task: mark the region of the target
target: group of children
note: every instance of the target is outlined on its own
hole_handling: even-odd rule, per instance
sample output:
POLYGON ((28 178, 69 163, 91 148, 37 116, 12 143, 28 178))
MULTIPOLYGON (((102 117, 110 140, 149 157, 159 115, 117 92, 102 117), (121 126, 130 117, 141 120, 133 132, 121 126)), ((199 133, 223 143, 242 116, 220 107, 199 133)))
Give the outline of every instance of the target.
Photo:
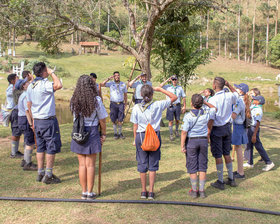
MULTIPOLYGON (((191 188, 189 195, 194 198, 199 197, 206 197, 205 188, 208 159, 208 143, 210 142, 212 154, 216 161, 217 175, 218 179, 210 185, 223 191, 226 185, 236 188, 235 178, 245 178, 243 167, 253 167, 253 145, 257 150, 266 164, 263 170, 268 171, 275 166, 269 158, 260 141, 260 124, 262 117, 262 106, 265 102, 264 98, 253 89, 253 96, 248 96, 249 86, 243 83, 234 87, 220 77, 216 77, 213 82, 213 89, 209 88, 203 91, 204 97, 200 94, 194 94, 191 99, 191 111, 186 114, 186 96, 182 87, 177 84, 178 78, 174 75, 156 87, 152 87, 152 83, 147 80, 147 75, 143 73, 128 83, 128 87, 134 88, 134 105, 130 119, 133 124, 134 142, 133 144, 136 148, 137 169, 140 175, 142 189, 141 198, 155 199, 154 184, 161 154, 160 148, 161 146, 160 126, 163 111, 167 109, 166 117, 169 122, 170 141, 179 136, 180 113, 185 113, 181 127, 181 150, 186 156, 186 170, 190 174, 191 188), (141 146, 145 137, 147 124, 152 126, 160 143, 159 148, 155 151, 144 151, 141 146), (229 155, 233 144, 237 155, 238 169, 233 173, 232 157, 229 155), (154 101, 153 96, 154 91, 166 94, 166 100, 154 101), (243 165, 242 145, 247 144, 245 156, 249 161, 243 165), (228 172, 228 179, 224 182, 223 173, 224 167, 223 158, 228 172), (146 189, 146 174, 149 170, 149 190, 146 189), (176 123, 175 138, 173 132, 173 123, 174 117, 176 123), (172 84, 164 85, 171 80, 172 84)), ((54 92, 62 88, 62 84, 52 70, 48 69, 44 63, 37 63, 32 70, 36 76, 35 81, 29 71, 25 77, 19 81, 15 74, 8 75, 9 86, 7 90, 7 106, 11 109, 12 145, 11 158, 24 156, 18 151, 19 136, 23 133, 25 146, 24 157, 22 164, 24 170, 38 170, 37 180, 47 184, 60 183, 60 179, 52 173, 56 153, 60 152, 61 144, 59 128, 55 113, 55 107, 54 92), (36 156, 38 165, 32 164, 31 155, 36 140, 37 146, 36 156), (53 78, 53 83, 48 80, 49 76, 53 78), (43 164, 46 156, 46 170, 43 164), (19 95, 18 101, 12 96, 19 95), (16 95, 16 90, 21 92, 16 95)), ((120 81, 120 73, 115 71, 113 75, 98 85, 96 81, 97 77, 95 73, 80 76, 70 102, 70 108, 75 118, 79 116, 83 117, 84 130, 89 136, 88 140, 82 144, 72 140, 70 149, 77 154, 79 165, 79 175, 83 199, 94 199, 96 195, 93 191, 96 154, 101 152, 102 145, 106 139, 106 119, 108 115, 105 109, 101 93, 102 87, 110 88, 110 117, 113 124, 115 139, 125 139, 122 128, 127 102, 127 84, 120 81)))

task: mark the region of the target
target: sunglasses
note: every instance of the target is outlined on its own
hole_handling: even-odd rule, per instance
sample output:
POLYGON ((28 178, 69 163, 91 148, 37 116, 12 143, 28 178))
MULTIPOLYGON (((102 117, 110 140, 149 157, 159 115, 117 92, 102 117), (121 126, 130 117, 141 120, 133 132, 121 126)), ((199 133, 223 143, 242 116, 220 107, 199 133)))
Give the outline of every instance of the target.
POLYGON ((170 79, 173 81, 177 81, 177 79, 170 79))

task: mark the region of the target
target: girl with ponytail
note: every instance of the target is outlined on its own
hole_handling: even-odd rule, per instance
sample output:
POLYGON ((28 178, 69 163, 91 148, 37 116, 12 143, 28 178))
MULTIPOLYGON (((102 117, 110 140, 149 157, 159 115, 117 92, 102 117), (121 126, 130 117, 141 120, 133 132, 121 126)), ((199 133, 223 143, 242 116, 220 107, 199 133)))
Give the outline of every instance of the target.
POLYGON ((136 104, 133 108, 130 120, 134 124, 133 128, 136 150, 136 159, 138 163, 137 169, 140 174, 141 183, 142 187, 141 195, 141 199, 149 199, 153 200, 155 196, 154 191, 154 185, 156 173, 159 167, 159 162, 161 153, 160 148, 161 146, 155 151, 145 151, 141 148, 145 135, 146 127, 150 124, 156 133, 158 137, 160 144, 161 145, 160 128, 160 124, 163 111, 172 103, 177 100, 177 96, 174 94, 160 87, 154 87, 154 88, 149 85, 143 85, 141 89, 141 96, 143 97, 143 101, 140 104, 136 104), (169 97, 167 100, 153 101, 153 95, 154 91, 161 92, 169 97), (147 191, 146 184, 146 174, 149 170, 149 191, 147 191))

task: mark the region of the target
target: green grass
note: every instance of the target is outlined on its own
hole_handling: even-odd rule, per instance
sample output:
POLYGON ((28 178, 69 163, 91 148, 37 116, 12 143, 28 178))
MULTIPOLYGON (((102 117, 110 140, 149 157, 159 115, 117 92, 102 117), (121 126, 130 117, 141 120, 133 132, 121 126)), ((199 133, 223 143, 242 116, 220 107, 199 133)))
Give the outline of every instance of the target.
MULTIPOLYGON (((25 202, 10 202, 0 201, 0 223, 141 223, 280 223, 280 217, 251 213, 195 207, 157 205, 95 204, 25 202)), ((246 179, 238 182, 238 188, 228 188, 224 191, 219 191, 210 187, 210 183, 216 180, 216 176, 214 160, 209 151, 209 159, 208 180, 206 187, 208 197, 203 200, 192 200, 186 195, 191 186, 186 172, 184 155, 180 151, 180 141, 170 142, 168 136, 168 127, 161 129, 163 142, 160 166, 155 186, 156 200, 170 200, 232 205, 277 211, 280 211, 280 191, 279 184, 280 178, 279 131, 262 127, 261 136, 263 143, 276 167, 272 171, 265 173, 260 170, 265 165, 258 162, 253 170, 246 170, 246 179)), ((19 166, 21 160, 9 159, 10 147, 9 139, 6 137, 11 135, 9 128, 0 127, 0 192, 0 196, 34 197, 80 198, 81 190, 78 178, 78 162, 75 154, 70 151, 71 131, 71 124, 60 125, 63 146, 61 153, 57 155, 54 171, 62 180, 61 184, 49 186, 36 182, 36 172, 24 172, 19 166)), ((135 149, 132 145, 132 127, 130 123, 124 124, 124 134, 128 137, 123 141, 113 141, 112 123, 108 122, 107 140, 103 148, 102 194, 100 199, 139 199, 141 189, 139 176, 135 159, 135 149)), ((100 82, 117 70, 127 75, 130 71, 121 66, 128 56, 117 54, 106 56, 89 55, 73 56, 67 53, 59 56, 48 56, 35 47, 34 43, 19 46, 17 52, 26 58, 30 59, 37 58, 41 55, 45 55, 49 61, 64 68, 71 73, 71 78, 63 79, 64 89, 56 92, 56 99, 68 101, 72 95, 74 86, 79 75, 85 73, 96 72, 100 82)), ((210 64, 198 67, 197 74, 201 79, 189 85, 187 91, 188 106, 191 95, 211 86, 211 82, 215 76, 222 76, 234 83, 244 82, 243 77, 252 78, 258 76, 274 79, 277 70, 260 65, 250 65, 240 62, 219 58, 210 64)), ((264 93, 267 99, 276 96, 276 87, 273 81, 248 81, 250 88, 257 87, 264 93)), ((263 123, 269 125, 279 127, 279 121, 274 120, 273 113, 266 113, 263 123)), ((6 74, 0 74, 0 92, 4 93, 7 87, 6 74)), ((108 99, 108 92, 104 89, 104 98, 107 105, 108 99)), ((5 94, 0 94, 0 101, 4 102, 5 94)), ((154 98, 161 99, 162 95, 156 94, 154 98)), ((255 152, 255 163, 260 158, 255 152)), ((154 77, 158 73, 154 71, 154 77)), ((124 76, 121 80, 127 80, 124 76)), ((65 113, 61 112, 60 117, 65 113)))
MULTIPOLYGON (((279 223, 280 217, 243 212, 204 208, 162 205, 158 206, 113 204, 85 204, 63 203, 8 202, 0 201, 0 219, 5 223, 58 223, 83 223, 87 221, 101 223, 187 223, 191 222, 200 223, 253 223, 279 223)), ((225 192, 210 188, 210 183, 216 180, 214 160, 209 153, 208 181, 206 185, 207 199, 191 200, 187 195, 190 186, 185 167, 185 156, 180 152, 179 141, 169 142, 167 128, 162 128, 163 145, 160 166, 155 186, 157 200, 191 201, 195 202, 230 205, 280 211, 279 196, 279 186, 280 176, 279 171, 280 159, 278 138, 279 132, 267 129, 262 129, 262 139, 269 155, 276 165, 275 170, 265 173, 260 170, 265 165, 258 162, 253 170, 246 170, 246 180, 238 181, 238 188, 226 188, 225 192)), ((78 162, 75 154, 70 151, 70 141, 71 125, 60 125, 63 143, 62 152, 56 156, 54 171, 62 180, 62 184, 54 185, 47 185, 35 182, 37 172, 24 172, 19 166, 20 160, 8 158, 10 150, 9 142, 1 140, 0 157, 0 192, 0 196, 23 197, 80 198, 81 188, 78 181, 78 162)), ((137 164, 135 160, 135 149, 132 145, 132 128, 130 124, 125 124, 124 133, 127 137, 126 140, 113 140, 111 124, 108 124, 107 140, 103 148, 102 194, 100 199, 139 199, 141 189, 139 175, 136 168, 137 164)), ((2 137, 9 135, 11 130, 1 127, 0 132, 2 137)), ((260 157, 255 154, 255 163, 260 157)))

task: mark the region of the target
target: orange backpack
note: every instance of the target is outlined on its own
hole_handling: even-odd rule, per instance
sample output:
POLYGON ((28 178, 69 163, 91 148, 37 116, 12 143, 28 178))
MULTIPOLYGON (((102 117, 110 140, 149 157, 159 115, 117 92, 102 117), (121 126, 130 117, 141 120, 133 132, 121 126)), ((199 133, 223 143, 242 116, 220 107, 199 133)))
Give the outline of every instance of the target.
MULTIPOLYGON (((150 123, 148 123, 148 124, 145 131, 145 137, 143 142, 142 143, 141 147, 143 151, 157 151, 160 145, 160 142, 158 137, 155 131, 150 123)), ((152 104, 154 102, 150 102, 147 106, 146 104, 144 110, 142 109, 140 105, 139 106, 141 111, 144 113, 148 106, 152 104)), ((148 120, 146 116, 145 114, 146 119, 148 120)))

